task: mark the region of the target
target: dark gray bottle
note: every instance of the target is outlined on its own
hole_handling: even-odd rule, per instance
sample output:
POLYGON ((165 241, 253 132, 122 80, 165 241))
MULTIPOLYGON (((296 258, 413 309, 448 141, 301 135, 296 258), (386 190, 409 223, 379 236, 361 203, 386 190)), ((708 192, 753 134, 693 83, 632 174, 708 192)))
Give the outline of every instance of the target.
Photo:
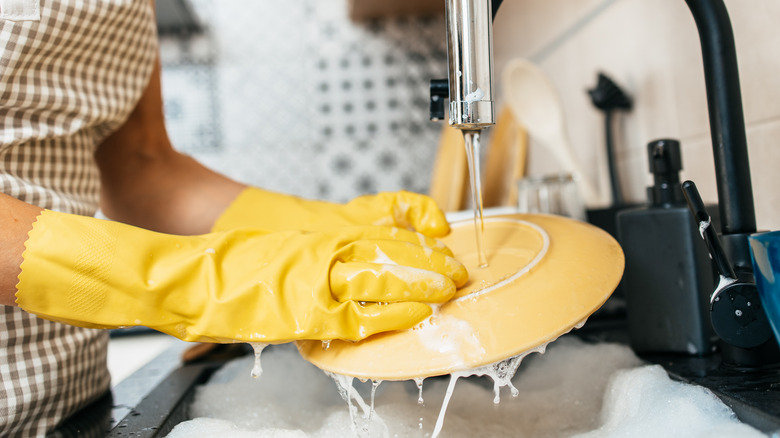
POLYGON ((709 298, 715 287, 715 277, 707 249, 681 190, 679 175, 682 165, 679 141, 670 139, 654 140, 648 144, 649 171, 654 175, 654 185, 648 188, 648 206, 620 212, 617 217, 618 239, 624 251, 626 260, 624 286, 630 343, 636 353, 678 353, 690 355, 705 355, 711 353, 716 339, 709 318, 709 298))

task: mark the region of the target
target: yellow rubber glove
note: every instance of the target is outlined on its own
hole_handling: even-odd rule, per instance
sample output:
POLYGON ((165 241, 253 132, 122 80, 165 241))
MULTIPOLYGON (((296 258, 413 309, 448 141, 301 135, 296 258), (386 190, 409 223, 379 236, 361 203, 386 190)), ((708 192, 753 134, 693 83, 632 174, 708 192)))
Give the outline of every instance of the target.
POLYGON ((308 200, 288 195, 266 191, 251 187, 242 191, 229 207, 216 222, 212 231, 221 231, 243 227, 250 227, 276 231, 296 229, 307 230, 324 230, 342 226, 371 225, 391 226, 416 230, 430 237, 441 237, 449 234, 449 226, 445 216, 432 198, 420 194, 404 191, 383 193, 358 197, 346 204, 338 204, 321 201, 308 200))
POLYGON ((246 229, 195 236, 179 236, 156 233, 119 223, 44 210, 29 233, 16 295, 18 306, 41 317, 85 327, 104 328, 144 325, 188 341, 225 342, 283 342, 302 339, 337 339, 358 340, 378 332, 411 327, 432 313, 427 303, 445 303, 467 279, 466 270, 441 243, 409 231, 385 227, 353 227, 321 232, 268 232, 246 229))

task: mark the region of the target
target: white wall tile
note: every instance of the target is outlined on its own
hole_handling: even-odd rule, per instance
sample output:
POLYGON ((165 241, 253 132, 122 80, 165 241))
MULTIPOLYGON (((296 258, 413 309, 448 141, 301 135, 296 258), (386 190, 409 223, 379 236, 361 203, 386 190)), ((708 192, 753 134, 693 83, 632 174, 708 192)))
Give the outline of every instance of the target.
POLYGON ((780 148, 778 144, 780 137, 780 116, 772 121, 751 127, 748 131, 748 143, 750 147, 750 163, 757 223, 759 230, 780 230, 780 176, 780 148))
POLYGON ((780 116, 780 48, 780 34, 777 30, 780 19, 780 2, 773 0, 752 0, 748 2, 736 0, 726 0, 734 30, 743 99, 745 107, 745 116, 748 124, 758 123, 773 119, 780 116))
MULTIPOLYGON (((593 169, 603 172, 598 159, 604 136, 601 115, 590 103, 584 90, 595 85, 596 71, 604 71, 634 98, 634 108, 626 114, 616 138, 617 154, 624 192, 631 200, 645 200, 645 187, 650 183, 647 171, 646 143, 657 138, 678 138, 683 144, 683 178, 694 179, 708 203, 717 200, 700 44, 695 23, 687 6, 680 0, 635 0, 597 1, 559 0, 548 2, 525 0, 504 3, 496 21, 495 39, 497 72, 510 58, 531 56, 551 41, 562 40, 556 49, 538 62, 558 88, 565 108, 568 128, 572 138, 576 139, 578 156, 593 169), (512 32, 498 29, 501 24, 512 32), (512 43, 499 39, 512 37, 512 43)), ((760 176, 756 176, 756 166, 778 167, 780 162, 769 145, 772 136, 778 138, 774 122, 780 117, 780 32, 775 31, 780 18, 780 3, 772 0, 727 0, 736 42, 756 199, 766 199, 770 202, 756 202, 760 226, 780 227, 774 216, 780 216, 780 204, 775 196, 777 181, 771 180, 769 169, 762 167, 760 176)), ((548 170, 550 164, 529 160, 531 174, 548 170)))

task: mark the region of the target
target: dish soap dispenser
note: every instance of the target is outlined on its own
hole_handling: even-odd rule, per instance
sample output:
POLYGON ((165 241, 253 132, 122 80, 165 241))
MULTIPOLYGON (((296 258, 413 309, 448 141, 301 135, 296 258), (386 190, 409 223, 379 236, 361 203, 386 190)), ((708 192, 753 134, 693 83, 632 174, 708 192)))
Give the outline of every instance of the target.
POLYGON ((647 148, 650 171, 653 175, 654 183, 648 190, 648 206, 622 211, 617 216, 618 239, 625 253, 626 263, 623 281, 630 343, 636 353, 676 353, 701 356, 711 352, 715 342, 715 335, 709 319, 709 297, 715 287, 714 273, 705 243, 701 238, 695 221, 688 207, 681 189, 679 175, 682 165, 679 141, 671 139, 663 139, 650 142, 647 148))

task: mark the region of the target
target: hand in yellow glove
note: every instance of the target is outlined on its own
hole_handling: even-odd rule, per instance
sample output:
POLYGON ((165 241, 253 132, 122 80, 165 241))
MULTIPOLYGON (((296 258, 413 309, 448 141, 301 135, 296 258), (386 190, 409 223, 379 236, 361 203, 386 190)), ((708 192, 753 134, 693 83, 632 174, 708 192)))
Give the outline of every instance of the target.
POLYGON ((415 193, 403 191, 383 193, 358 197, 346 204, 338 204, 321 201, 308 200, 288 195, 266 191, 251 187, 242 191, 229 207, 216 222, 212 231, 221 231, 243 227, 259 228, 273 231, 299 229, 312 231, 329 229, 342 226, 369 225, 392 226, 416 230, 430 237, 441 237, 449 234, 449 226, 445 216, 432 198, 415 193))
POLYGON ((442 244, 419 234, 390 227, 348 227, 337 231, 305 232, 295 231, 268 233, 247 228, 198 236, 178 236, 156 233, 118 223, 44 210, 35 223, 27 241, 16 296, 19 307, 44 318, 86 327, 103 328, 144 325, 188 341, 233 342, 283 342, 301 339, 337 339, 358 340, 378 332, 411 327, 432 313, 427 303, 445 303, 467 279, 467 271, 442 244))

